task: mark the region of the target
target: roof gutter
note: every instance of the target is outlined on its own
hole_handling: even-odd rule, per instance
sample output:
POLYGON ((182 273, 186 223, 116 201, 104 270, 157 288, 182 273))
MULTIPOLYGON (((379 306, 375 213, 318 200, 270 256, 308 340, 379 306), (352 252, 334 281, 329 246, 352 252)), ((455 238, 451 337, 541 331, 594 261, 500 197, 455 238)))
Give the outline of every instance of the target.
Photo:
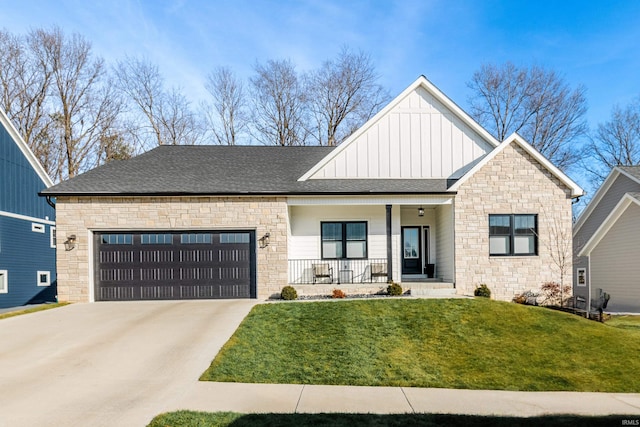
POLYGON ((308 196, 355 196, 360 195, 364 196, 387 195, 444 195, 449 196, 457 194, 457 191, 421 192, 417 191, 413 192, 400 191, 396 192, 391 191, 385 192, 373 192, 295 192, 287 193, 275 192, 271 193, 267 192, 260 192, 256 193, 250 192, 224 193, 200 193, 178 192, 150 193, 71 193, 41 194, 47 198, 48 202, 51 197, 63 196, 70 197, 190 197, 236 197, 241 196, 264 197, 308 196))

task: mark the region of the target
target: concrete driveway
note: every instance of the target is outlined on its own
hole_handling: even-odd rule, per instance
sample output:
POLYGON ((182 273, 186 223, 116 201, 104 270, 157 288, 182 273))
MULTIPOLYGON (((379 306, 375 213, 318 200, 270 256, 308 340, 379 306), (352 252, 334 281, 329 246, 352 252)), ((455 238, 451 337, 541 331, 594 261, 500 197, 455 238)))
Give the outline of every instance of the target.
POLYGON ((253 300, 226 300, 222 301, 174 301, 77 304, 41 312, 0 320, 0 426, 144 426, 157 414, 175 407, 197 384, 197 379, 223 344, 227 341, 244 317, 257 302, 253 300))

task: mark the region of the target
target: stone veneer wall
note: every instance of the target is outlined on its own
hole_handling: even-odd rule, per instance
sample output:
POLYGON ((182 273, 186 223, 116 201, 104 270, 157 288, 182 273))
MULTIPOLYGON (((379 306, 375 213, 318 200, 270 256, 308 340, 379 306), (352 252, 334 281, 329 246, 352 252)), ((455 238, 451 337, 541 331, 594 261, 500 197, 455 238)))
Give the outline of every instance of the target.
MULTIPOLYGON (((551 281, 560 283, 560 272, 553 260, 550 250, 558 248, 557 241, 571 240, 572 230, 571 191, 516 143, 512 143, 461 186, 455 199, 455 255, 456 287, 459 293, 472 295, 475 287, 484 283, 492 290, 492 299, 511 300, 513 296, 524 291, 539 289, 543 283, 551 281), (489 214, 538 214, 538 256, 489 257, 489 214)), ((572 285, 571 256, 569 251, 568 265, 564 281, 565 285, 572 285)))
POLYGON ((287 283, 287 206, 285 198, 271 197, 61 197, 57 198, 56 211, 58 244, 57 251, 57 281, 58 297, 60 301, 89 302, 93 260, 91 260, 92 230, 179 230, 256 229, 256 240, 269 231, 271 244, 265 248, 257 248, 257 298, 266 298, 280 291, 283 283, 287 283), (63 243, 72 233, 78 237, 75 249, 67 252, 63 243))

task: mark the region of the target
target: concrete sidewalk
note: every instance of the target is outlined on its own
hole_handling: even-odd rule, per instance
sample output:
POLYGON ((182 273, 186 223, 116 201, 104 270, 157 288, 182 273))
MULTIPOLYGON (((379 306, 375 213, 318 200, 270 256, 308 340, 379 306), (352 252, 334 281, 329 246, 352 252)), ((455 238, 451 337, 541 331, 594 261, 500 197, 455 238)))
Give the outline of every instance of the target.
POLYGON ((381 414, 404 413, 436 413, 482 415, 496 415, 526 417, 553 414, 598 415, 627 415, 640 414, 640 394, 557 392, 526 392, 395 387, 371 387, 303 385, 224 383, 210 382, 197 382, 182 399, 166 411, 185 409, 211 412, 218 411, 231 411, 243 413, 374 413, 381 414))

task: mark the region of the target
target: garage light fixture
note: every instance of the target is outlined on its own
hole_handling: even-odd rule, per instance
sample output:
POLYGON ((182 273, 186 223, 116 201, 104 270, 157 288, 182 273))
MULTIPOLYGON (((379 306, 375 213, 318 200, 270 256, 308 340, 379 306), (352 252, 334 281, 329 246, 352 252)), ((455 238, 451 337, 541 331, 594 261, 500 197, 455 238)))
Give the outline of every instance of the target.
POLYGON ((259 239, 260 244, 260 248, 265 248, 269 245, 270 241, 270 233, 266 232, 268 233, 263 234, 265 235, 259 239))
POLYGON ((418 215, 419 217, 423 217, 425 212, 424 208, 422 206, 418 208, 418 215))
POLYGON ((66 251, 70 251, 74 249, 75 248, 76 240, 76 235, 73 234, 68 236, 66 241, 64 242, 65 248, 66 251))

